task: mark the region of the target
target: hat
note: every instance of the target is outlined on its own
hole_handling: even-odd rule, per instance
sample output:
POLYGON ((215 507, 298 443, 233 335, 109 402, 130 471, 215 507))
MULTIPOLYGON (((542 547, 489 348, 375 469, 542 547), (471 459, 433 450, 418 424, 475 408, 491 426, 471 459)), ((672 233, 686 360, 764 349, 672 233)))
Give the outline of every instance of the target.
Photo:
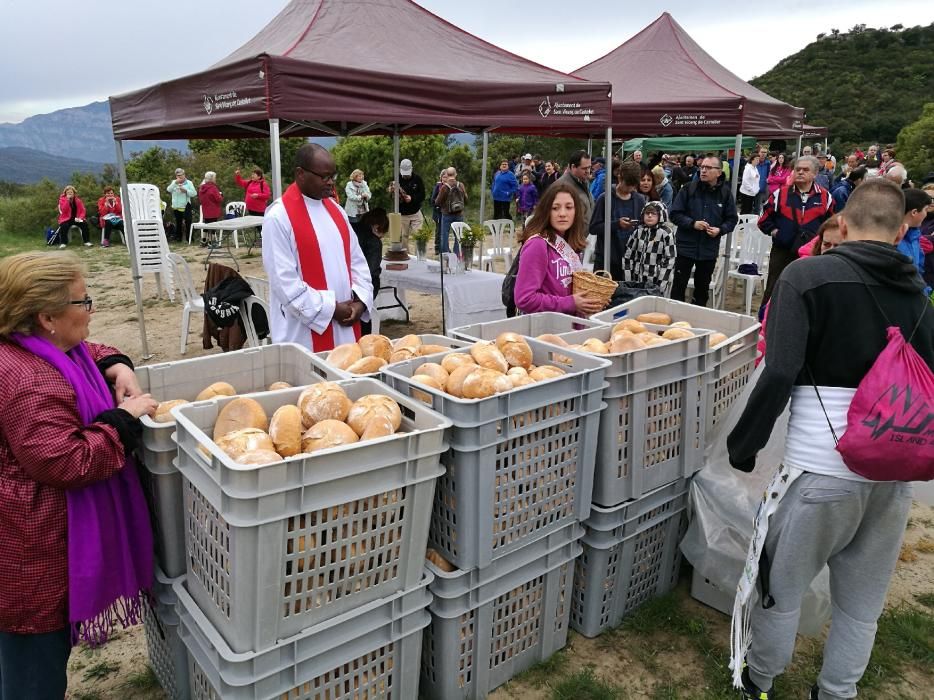
POLYGON ((400 161, 399 170, 401 175, 408 176, 412 174, 413 168, 412 161, 409 159, 404 159, 400 161))
POLYGON ((522 156, 522 160, 532 160, 532 155, 528 153, 522 156))
POLYGON ((180 175, 184 175, 185 173, 184 169, 179 167, 180 168, 176 168, 175 173, 176 176, 180 175))

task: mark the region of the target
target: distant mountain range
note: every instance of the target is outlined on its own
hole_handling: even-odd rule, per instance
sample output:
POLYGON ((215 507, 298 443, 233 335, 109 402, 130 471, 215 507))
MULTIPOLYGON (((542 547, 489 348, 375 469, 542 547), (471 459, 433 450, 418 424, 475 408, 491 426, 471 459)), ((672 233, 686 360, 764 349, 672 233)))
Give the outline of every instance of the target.
POLYGON ((0 170, 0 180, 25 184, 32 184, 47 178, 61 185, 72 179, 72 174, 76 172, 100 174, 104 167, 104 163, 53 155, 36 149, 17 147, 0 147, 0 162, 3 166, 0 170))

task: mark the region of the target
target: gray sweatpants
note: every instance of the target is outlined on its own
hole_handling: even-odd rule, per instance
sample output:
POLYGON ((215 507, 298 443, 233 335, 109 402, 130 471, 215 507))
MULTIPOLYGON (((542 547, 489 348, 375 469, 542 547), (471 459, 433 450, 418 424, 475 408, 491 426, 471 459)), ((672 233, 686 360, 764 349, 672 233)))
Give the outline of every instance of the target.
POLYGON ((774 678, 782 673, 792 657, 803 594, 825 564, 829 564, 832 619, 818 682, 821 700, 833 700, 856 697, 856 684, 866 670, 889 583, 898 557, 907 522, 912 496, 911 484, 900 482, 858 482, 806 472, 792 484, 771 520, 764 548, 770 559, 770 591, 775 603, 769 610, 756 603, 751 617, 752 645, 747 657, 750 679, 761 689, 770 689, 774 678))

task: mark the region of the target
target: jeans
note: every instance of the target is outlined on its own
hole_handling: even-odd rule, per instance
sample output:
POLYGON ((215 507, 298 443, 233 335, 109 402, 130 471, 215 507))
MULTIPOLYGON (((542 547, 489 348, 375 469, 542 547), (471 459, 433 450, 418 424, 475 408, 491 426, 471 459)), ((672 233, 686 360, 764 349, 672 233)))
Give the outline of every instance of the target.
MULTIPOLYGON (((460 214, 454 214, 448 215, 442 214, 441 231, 441 252, 452 252, 449 248, 449 243, 450 227, 453 222, 462 222, 464 217, 460 214)), ((454 253, 459 253, 459 246, 456 242, 454 253)))
POLYGON ((0 632, 0 700, 62 700, 65 695, 67 683, 66 667, 71 651, 70 629, 67 627, 54 632, 38 634, 21 634, 0 632))
POLYGON ((502 201, 493 200, 493 219, 511 219, 510 208, 510 200, 502 201))
POLYGON ((192 221, 192 208, 190 202, 183 210, 173 209, 175 223, 176 235, 179 241, 184 241, 190 229, 192 221))
POLYGON ((679 301, 685 301, 686 288, 691 276, 692 267, 694 271, 694 287, 692 303, 699 306, 706 306, 709 298, 709 289, 713 272, 716 264, 716 260, 695 260, 687 257, 677 256, 675 263, 671 295, 671 299, 679 301))

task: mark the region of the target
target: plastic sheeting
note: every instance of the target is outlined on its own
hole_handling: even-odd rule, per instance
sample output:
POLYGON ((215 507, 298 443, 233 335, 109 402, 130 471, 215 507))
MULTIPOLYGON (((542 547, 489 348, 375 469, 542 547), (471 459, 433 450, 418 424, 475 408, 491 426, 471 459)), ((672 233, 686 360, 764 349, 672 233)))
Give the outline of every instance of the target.
MULTIPOLYGON (((694 476, 691 487, 692 519, 680 547, 684 556, 698 572, 723 590, 734 590, 742 572, 752 534, 753 520, 763 492, 782 459, 789 412, 787 408, 777 422, 767 445, 758 455, 756 468, 750 475, 733 469, 728 460, 726 438, 738 420, 764 367, 761 363, 748 383, 744 392, 734 403, 729 413, 718 423, 712 436, 708 436, 704 468, 694 476)), ((830 616, 829 569, 825 567, 812 583, 803 600, 799 633, 818 637, 830 616)))

